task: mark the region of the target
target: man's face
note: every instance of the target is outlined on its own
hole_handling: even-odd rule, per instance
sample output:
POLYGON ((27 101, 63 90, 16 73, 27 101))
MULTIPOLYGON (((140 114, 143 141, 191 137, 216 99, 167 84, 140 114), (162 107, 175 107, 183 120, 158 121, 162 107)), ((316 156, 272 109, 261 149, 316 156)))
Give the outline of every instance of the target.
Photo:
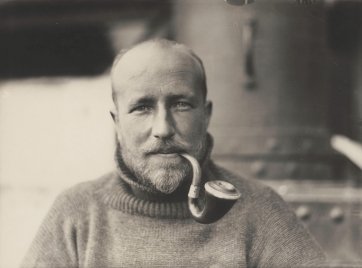
POLYGON ((137 48, 127 53, 115 67, 112 76, 114 89, 117 93, 117 104, 118 110, 115 116, 116 128, 118 141, 120 145, 122 158, 127 167, 145 184, 151 186, 164 193, 171 193, 183 182, 189 173, 189 167, 179 153, 187 153, 200 160, 204 156, 207 129, 211 111, 211 104, 205 101, 201 89, 200 67, 196 61, 184 52, 171 49, 149 48, 137 48))

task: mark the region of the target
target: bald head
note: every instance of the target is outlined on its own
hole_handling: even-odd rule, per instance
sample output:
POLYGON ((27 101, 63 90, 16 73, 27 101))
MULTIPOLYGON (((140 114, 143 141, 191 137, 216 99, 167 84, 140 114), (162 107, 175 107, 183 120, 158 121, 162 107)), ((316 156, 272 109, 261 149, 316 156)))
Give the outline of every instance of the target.
POLYGON ((165 75, 175 73, 180 73, 184 72, 186 75, 191 73, 197 81, 198 89, 201 93, 205 101, 207 93, 205 70, 203 64, 199 57, 190 49, 184 45, 164 39, 154 39, 139 44, 128 50, 121 51, 116 57, 113 64, 111 72, 112 90, 112 96, 116 105, 117 96, 122 95, 123 90, 127 87, 127 83, 133 82, 143 76, 147 76, 151 77, 155 71, 165 73, 165 75))

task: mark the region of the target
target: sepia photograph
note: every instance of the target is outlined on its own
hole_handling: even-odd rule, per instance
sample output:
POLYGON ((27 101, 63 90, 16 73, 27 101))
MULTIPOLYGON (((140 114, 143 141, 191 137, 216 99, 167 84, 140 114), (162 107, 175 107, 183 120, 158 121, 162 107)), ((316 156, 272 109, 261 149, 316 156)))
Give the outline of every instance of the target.
POLYGON ((155 267, 330 268, 362 268, 362 0, 0 0, 0 268, 82 268, 155 267))

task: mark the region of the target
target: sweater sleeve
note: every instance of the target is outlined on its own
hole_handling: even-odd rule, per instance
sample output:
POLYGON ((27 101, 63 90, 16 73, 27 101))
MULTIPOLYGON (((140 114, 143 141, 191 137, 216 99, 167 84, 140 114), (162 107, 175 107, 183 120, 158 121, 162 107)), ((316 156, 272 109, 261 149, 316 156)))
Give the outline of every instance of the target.
POLYGON ((65 192, 57 197, 54 203, 42 223, 21 265, 22 268, 29 268, 54 267, 58 268, 67 267, 78 267, 77 262, 76 227, 74 218, 72 215, 76 209, 68 196, 65 192))
POLYGON ((263 192, 263 196, 258 196, 253 200, 261 200, 254 211, 252 219, 254 221, 252 233, 253 233, 253 241, 250 253, 250 259, 251 267, 316 267, 323 264, 325 260, 325 256, 321 248, 303 225, 299 221, 295 215, 281 197, 272 190, 268 188, 263 192))

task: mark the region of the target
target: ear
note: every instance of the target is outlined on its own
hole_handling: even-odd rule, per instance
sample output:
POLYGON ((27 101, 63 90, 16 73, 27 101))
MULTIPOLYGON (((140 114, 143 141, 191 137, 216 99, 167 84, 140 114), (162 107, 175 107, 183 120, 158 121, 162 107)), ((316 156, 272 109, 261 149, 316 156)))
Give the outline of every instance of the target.
POLYGON ((206 121, 206 125, 208 128, 211 117, 212 113, 212 108, 213 106, 211 101, 206 101, 205 106, 206 121))
POLYGON ((112 118, 114 123, 115 137, 116 141, 120 140, 119 139, 119 135, 118 122, 119 119, 118 118, 118 113, 115 107, 114 107, 110 110, 110 114, 112 118))
POLYGON ((111 116, 115 124, 118 120, 117 112, 115 108, 112 108, 110 111, 111 116))

